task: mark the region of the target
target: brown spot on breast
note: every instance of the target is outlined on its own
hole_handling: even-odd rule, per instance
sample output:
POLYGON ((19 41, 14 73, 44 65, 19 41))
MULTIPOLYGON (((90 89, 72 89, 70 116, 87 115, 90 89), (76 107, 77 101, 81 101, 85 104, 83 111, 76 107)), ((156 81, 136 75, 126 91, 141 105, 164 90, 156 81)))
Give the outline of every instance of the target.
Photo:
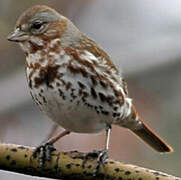
POLYGON ((110 95, 108 95, 106 99, 107 99, 108 104, 111 105, 114 103, 114 96, 110 95))
POLYGON ((95 87, 98 83, 97 82, 97 76, 96 75, 92 75, 90 76, 93 84, 95 87))
POLYGON ((43 96, 43 101, 46 105, 47 102, 46 98, 43 96))
POLYGON ((84 69, 86 68, 80 67, 79 69, 82 74, 84 77, 88 77, 88 72, 84 69))
POLYGON ((60 97, 61 96, 63 95, 63 91, 60 89, 58 89, 60 97))
POLYGON ((83 92, 82 93, 82 89, 79 89, 78 95, 81 96, 83 92))
POLYGON ((77 74, 80 73, 78 69, 79 68, 74 67, 70 62, 67 67, 69 71, 73 73, 73 74, 77 74))
POLYGON ((82 94, 83 92, 83 96, 84 98, 89 96, 89 94, 87 92, 83 91, 82 94))
POLYGON ((40 63, 45 61, 45 60, 44 56, 43 58, 40 58, 39 61, 40 63))
POLYGON ((109 112, 107 111, 102 110, 101 113, 105 115, 109 115, 109 112))
POLYGON ((40 52, 42 58, 43 57, 48 54, 47 53, 47 52, 42 49, 40 52))
POLYGON ((32 81, 33 80, 29 79, 29 83, 28 84, 31 89, 32 89, 32 81))
POLYGON ((100 92, 98 93, 100 98, 102 102, 105 102, 106 100, 106 96, 102 93, 100 92))
POLYGON ((31 45, 30 52, 30 53, 35 54, 39 49, 40 51, 46 47, 42 46, 41 46, 31 41, 29 41, 30 45, 31 45))
POLYGON ((65 86, 66 84, 66 82, 62 79, 61 79, 59 80, 63 83, 61 84, 65 86))
MULTIPOLYGON (((53 52, 57 54, 60 54, 61 49, 60 45, 61 47, 61 43, 60 40, 56 42, 53 46, 54 47, 49 47, 48 53, 49 52, 53 52)), ((51 44, 51 43, 50 42, 50 44, 51 44)))
POLYGON ((57 66, 48 66, 47 69, 47 80, 46 78, 47 85, 54 81, 57 77, 58 78, 63 77, 61 76, 63 75, 58 73, 59 65, 55 65, 57 66))
POLYGON ((79 81, 77 82, 81 89, 83 89, 87 87, 82 83, 79 81))
POLYGON ((66 82, 66 90, 69 90, 72 85, 69 81, 67 84, 66 82))
POLYGON ((100 84, 103 88, 107 88, 108 84, 102 80, 100 80, 100 84))
POLYGON ((60 84, 59 82, 58 82, 56 82, 56 86, 58 86, 59 88, 60 84))
POLYGON ((58 79, 64 75, 60 73, 58 73, 59 65, 53 66, 49 66, 51 65, 45 67, 41 67, 40 69, 39 76, 34 78, 35 84, 36 89, 38 87, 44 83, 48 86, 48 87, 53 88, 51 84, 53 81, 54 83, 54 81, 57 77, 58 79))
POLYGON ((37 69, 39 69, 41 67, 39 63, 31 64, 33 63, 28 64, 26 61, 26 64, 27 68, 31 69, 31 71, 28 78, 29 80, 29 86, 32 90, 32 77, 36 70, 37 69))
POLYGON ((39 69, 41 67, 39 63, 34 63, 33 68, 35 69, 39 69))
POLYGON ((114 93, 116 97, 123 97, 121 90, 118 90, 114 88, 113 91, 114 89, 114 93))
POLYGON ((94 96, 92 97, 96 99, 97 98, 97 94, 94 88, 91 88, 91 95, 94 96))
POLYGON ((25 65, 28 69, 29 68, 33 68, 33 67, 32 63, 28 63, 26 60, 25 65))
POLYGON ((37 88, 45 82, 47 81, 47 74, 45 69, 40 69, 39 76, 34 78, 35 88, 37 88))

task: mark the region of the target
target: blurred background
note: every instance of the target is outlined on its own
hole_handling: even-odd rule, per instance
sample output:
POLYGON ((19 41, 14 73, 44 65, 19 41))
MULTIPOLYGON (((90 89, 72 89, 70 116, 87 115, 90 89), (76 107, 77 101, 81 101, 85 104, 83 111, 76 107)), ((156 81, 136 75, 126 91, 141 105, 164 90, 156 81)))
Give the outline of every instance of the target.
MULTIPOLYGON (((172 154, 161 155, 153 151, 136 137, 125 129, 121 128, 113 127, 110 146, 110 157, 117 160, 166 172, 177 176, 181 176, 180 168, 181 156, 180 157, 181 147, 181 0, 163 0, 155 1, 149 0, 145 1, 139 0, 123 0, 119 1, 115 0, 50 0, 29 1, 19 0, 15 1, 11 0, 1 0, 0 3, 0 141, 2 142, 36 146, 46 138, 53 126, 53 122, 40 113, 38 109, 32 101, 28 89, 25 77, 24 69, 25 57, 18 45, 8 42, 6 38, 8 34, 12 31, 16 21, 20 14, 26 9, 36 4, 45 4, 54 8, 72 20, 79 28, 83 32, 98 42, 109 54, 116 65, 122 72, 128 84, 129 93, 133 99, 139 113, 146 122, 157 132, 170 143, 175 150, 172 154)), ((56 148, 61 151, 77 150, 86 152, 95 149, 102 149, 104 145, 105 134, 93 135, 73 134, 65 137, 56 144, 56 148)), ((26 176, 0 171, 0 180, 16 179, 21 180, 33 180, 37 177, 26 176)))

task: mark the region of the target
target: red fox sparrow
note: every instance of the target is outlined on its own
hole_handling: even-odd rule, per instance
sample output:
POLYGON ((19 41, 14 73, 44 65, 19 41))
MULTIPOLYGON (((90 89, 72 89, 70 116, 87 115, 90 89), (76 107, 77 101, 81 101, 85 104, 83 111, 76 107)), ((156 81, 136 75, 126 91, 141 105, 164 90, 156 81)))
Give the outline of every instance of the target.
MULTIPOLYGON (((110 58, 98 44, 77 29, 70 20, 48 7, 43 5, 36 5, 23 13, 18 20, 14 32, 8 36, 8 40, 18 42, 26 55, 26 72, 29 88, 33 99, 40 109, 44 113, 59 125, 63 127, 65 131, 54 138, 50 139, 47 143, 37 148, 36 152, 40 152, 40 160, 42 165, 46 159, 51 160, 49 155, 54 149, 52 144, 65 135, 71 132, 84 133, 98 133, 106 130, 106 138, 105 149, 102 151, 95 151, 91 154, 97 154, 98 162, 106 160, 109 143, 110 131, 113 124, 118 126, 127 128, 139 137, 154 149, 159 152, 172 152, 172 148, 157 135, 146 125, 137 113, 131 99, 129 97, 126 84, 117 68, 114 65, 110 58)), ((98 169, 100 163, 98 163, 97 168, 98 169)))

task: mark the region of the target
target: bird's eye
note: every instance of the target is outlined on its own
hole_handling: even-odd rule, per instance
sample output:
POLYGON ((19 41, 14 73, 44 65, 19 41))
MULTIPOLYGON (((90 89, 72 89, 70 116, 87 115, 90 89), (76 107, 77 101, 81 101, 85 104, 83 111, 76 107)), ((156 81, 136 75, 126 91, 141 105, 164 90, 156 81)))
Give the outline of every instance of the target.
POLYGON ((39 30, 42 26, 43 25, 42 22, 36 22, 32 24, 31 28, 37 30, 39 30))

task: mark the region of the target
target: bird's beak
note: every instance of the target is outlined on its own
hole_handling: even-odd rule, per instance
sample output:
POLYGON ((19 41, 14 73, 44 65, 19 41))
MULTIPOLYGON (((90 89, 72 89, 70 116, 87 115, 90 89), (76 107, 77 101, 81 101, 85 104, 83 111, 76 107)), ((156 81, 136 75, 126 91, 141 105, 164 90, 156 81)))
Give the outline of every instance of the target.
POLYGON ((7 38, 9 41, 18 42, 23 42, 27 40, 28 40, 29 36, 26 34, 27 33, 22 31, 18 28, 16 29, 14 29, 16 30, 7 37, 7 38))

